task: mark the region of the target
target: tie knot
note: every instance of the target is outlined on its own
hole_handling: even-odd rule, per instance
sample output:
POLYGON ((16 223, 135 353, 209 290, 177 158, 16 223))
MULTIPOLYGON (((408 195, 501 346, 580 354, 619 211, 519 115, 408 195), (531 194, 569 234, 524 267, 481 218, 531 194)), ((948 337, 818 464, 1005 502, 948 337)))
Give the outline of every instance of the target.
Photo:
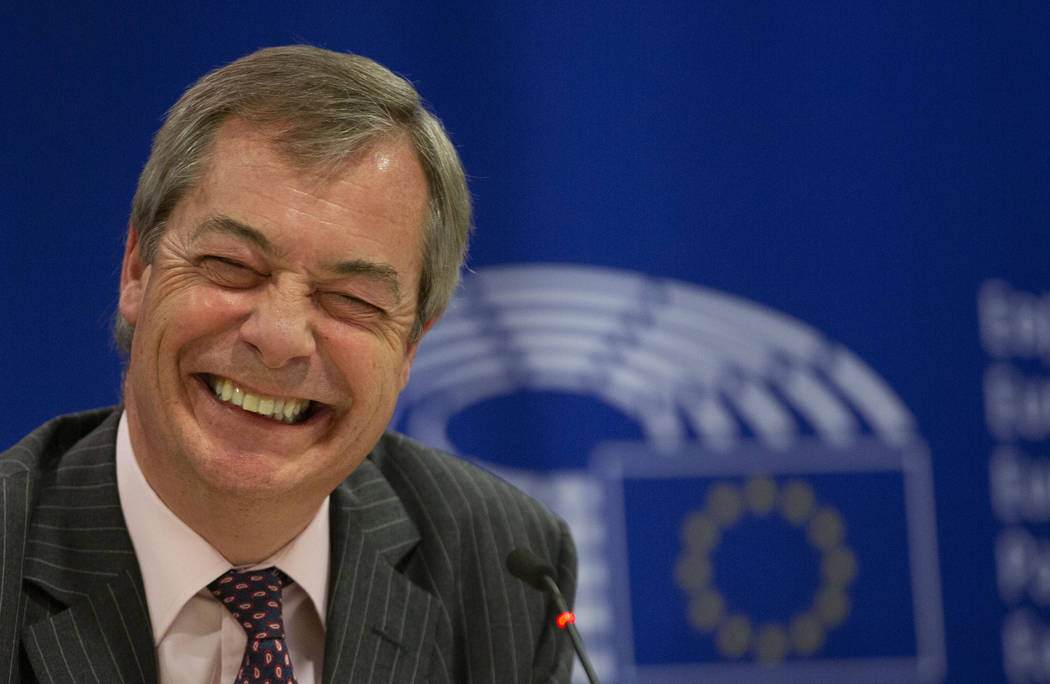
POLYGON ((290 582, 289 578, 274 567, 244 572, 228 571, 208 585, 208 590, 233 614, 251 640, 284 639, 284 631, 282 612, 282 587, 290 582))

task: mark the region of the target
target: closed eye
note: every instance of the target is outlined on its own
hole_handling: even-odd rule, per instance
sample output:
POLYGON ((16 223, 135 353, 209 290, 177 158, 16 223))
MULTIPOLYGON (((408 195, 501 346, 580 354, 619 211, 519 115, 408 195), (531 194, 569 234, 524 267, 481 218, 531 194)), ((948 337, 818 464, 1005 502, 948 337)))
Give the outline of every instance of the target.
POLYGON ((198 265, 212 281, 221 286, 237 289, 245 289, 254 287, 267 277, 254 269, 240 262, 224 257, 213 255, 203 256, 199 261, 198 265))
POLYGON ((380 307, 356 296, 338 292, 326 291, 317 292, 317 297, 320 304, 329 314, 335 318, 349 321, 378 317, 384 315, 385 311, 380 307))

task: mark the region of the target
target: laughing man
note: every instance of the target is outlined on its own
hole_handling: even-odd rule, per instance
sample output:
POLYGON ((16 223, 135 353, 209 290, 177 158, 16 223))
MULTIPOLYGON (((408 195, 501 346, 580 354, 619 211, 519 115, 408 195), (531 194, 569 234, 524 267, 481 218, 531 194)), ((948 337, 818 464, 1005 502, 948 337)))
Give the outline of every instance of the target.
POLYGON ((444 310, 458 280, 470 225, 470 200, 459 158, 441 126, 408 83, 369 59, 302 46, 264 49, 205 76, 176 103, 157 136, 134 198, 119 288, 118 340, 127 354, 123 405, 53 419, 0 456, 3 539, 0 562, 0 681, 13 682, 435 682, 512 682, 569 681, 569 644, 552 626, 542 594, 509 576, 502 564, 509 551, 525 546, 554 568, 570 596, 575 583, 575 553, 565 523, 508 485, 474 467, 385 430, 421 339, 444 310))

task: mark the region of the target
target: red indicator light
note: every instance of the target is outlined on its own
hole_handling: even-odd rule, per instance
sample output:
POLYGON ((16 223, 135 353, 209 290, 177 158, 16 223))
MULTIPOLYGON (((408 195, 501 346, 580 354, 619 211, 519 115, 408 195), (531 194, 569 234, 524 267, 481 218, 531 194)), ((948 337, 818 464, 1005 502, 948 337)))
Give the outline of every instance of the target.
POLYGON ((562 613, 557 617, 556 621, 558 626, 563 629, 570 623, 575 623, 576 619, 574 613, 567 611, 562 613))

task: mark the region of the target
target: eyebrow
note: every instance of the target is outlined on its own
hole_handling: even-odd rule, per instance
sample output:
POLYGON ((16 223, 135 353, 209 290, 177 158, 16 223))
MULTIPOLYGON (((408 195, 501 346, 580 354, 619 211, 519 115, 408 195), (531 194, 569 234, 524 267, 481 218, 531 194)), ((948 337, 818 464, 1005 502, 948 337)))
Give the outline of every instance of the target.
POLYGON ((232 234, 251 242, 269 255, 273 255, 279 252, 262 232, 246 224, 240 222, 225 215, 208 217, 196 229, 192 237, 195 240, 203 235, 210 233, 219 233, 232 234))
MULTIPOLYGON (((389 264, 362 259, 347 260, 322 263, 322 271, 338 276, 364 276, 377 280, 388 290, 399 304, 401 299, 397 269, 389 264)), ((198 226, 193 235, 193 240, 209 233, 231 234, 251 242, 268 255, 281 255, 285 252, 279 249, 259 230, 225 215, 208 217, 198 226)))

